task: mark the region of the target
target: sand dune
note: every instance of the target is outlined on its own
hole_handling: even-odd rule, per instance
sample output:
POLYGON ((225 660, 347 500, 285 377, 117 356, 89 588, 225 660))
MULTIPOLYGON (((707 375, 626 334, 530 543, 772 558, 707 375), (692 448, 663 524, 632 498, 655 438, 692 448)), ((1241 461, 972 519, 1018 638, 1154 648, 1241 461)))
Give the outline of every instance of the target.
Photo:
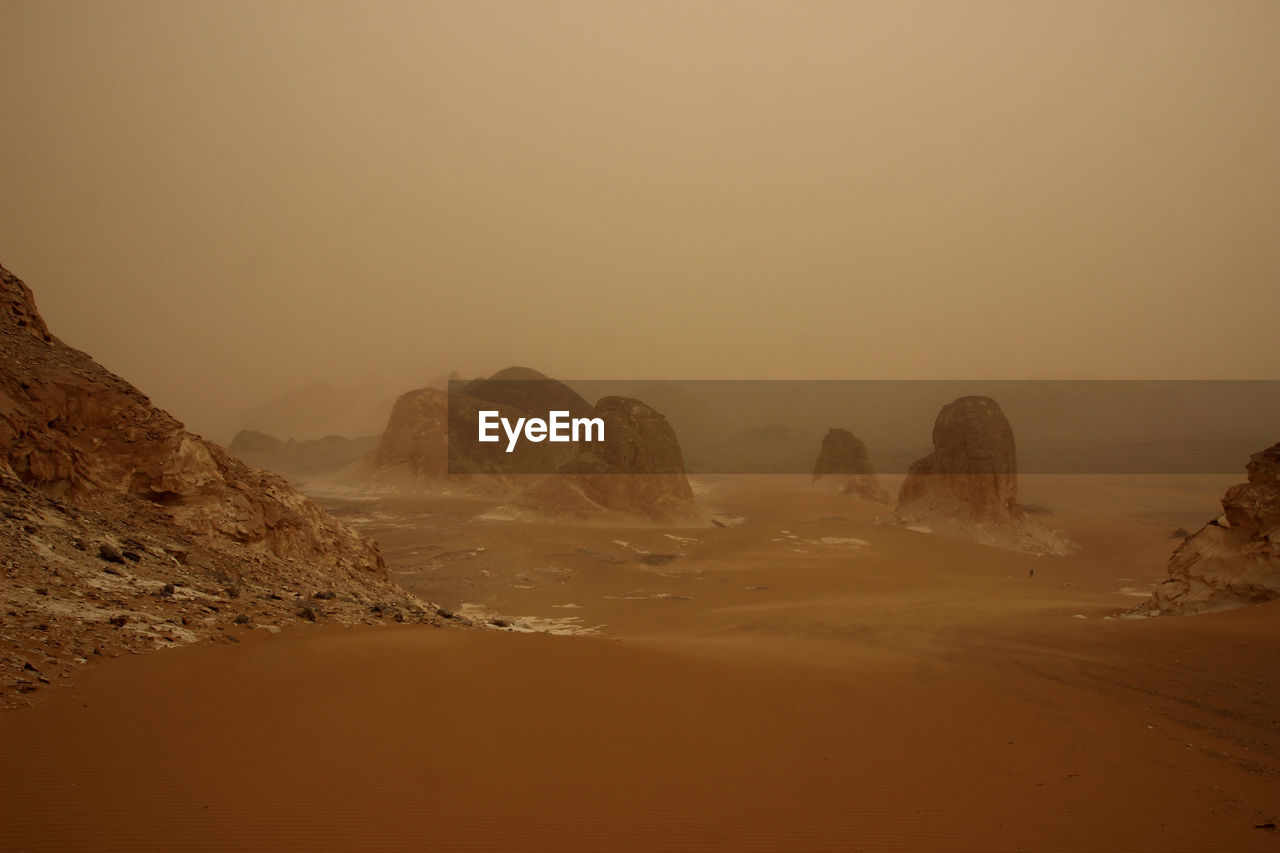
POLYGON ((15 850, 307 849, 596 850, 1273 850, 1276 833, 1255 826, 1272 820, 1280 803, 1276 609, 1264 607, 1190 618, 1118 619, 1160 577, 1172 523, 1195 524, 1200 492, 1212 494, 1216 481, 1052 478, 1027 484, 1028 496, 1067 508, 1051 518, 1083 546, 1070 558, 1037 557, 876 523, 883 508, 766 477, 702 485, 705 499, 748 520, 736 529, 620 528, 473 521, 487 503, 462 500, 348 509, 384 542, 394 578, 516 619, 573 617, 600 628, 597 637, 566 637, 399 626, 355 630, 309 626, 274 635, 245 630, 240 644, 194 647, 108 661, 0 719, 0 745, 8 765, 0 783, 0 847, 15 850), (1090 488, 1135 511, 1084 512, 1090 488))

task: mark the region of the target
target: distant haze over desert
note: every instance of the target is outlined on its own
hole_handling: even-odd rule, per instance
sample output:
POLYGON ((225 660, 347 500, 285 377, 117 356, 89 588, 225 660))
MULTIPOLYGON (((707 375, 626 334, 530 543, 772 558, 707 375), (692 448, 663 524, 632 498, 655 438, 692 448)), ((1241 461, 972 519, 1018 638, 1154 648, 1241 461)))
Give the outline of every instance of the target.
POLYGON ((0 3, 0 853, 11 851, 826 851, 1274 851, 1280 840, 1280 239, 1280 5, 1270 0, 717 2, 704 0, 118 2, 0 3))
POLYGON ((6 126, 0 180, 0 257, 41 287, 44 310, 55 326, 201 433, 227 443, 248 411, 316 382, 392 396, 456 369, 467 379, 524 363, 563 378, 778 379, 1200 379, 1274 379, 1280 344, 1258 312, 1275 300, 1280 136, 1280 56, 1271 48, 1280 13, 1273 2, 1138 2, 822 3, 415 3, 207 4, 151 2, 2 5, 0 99, 6 126))

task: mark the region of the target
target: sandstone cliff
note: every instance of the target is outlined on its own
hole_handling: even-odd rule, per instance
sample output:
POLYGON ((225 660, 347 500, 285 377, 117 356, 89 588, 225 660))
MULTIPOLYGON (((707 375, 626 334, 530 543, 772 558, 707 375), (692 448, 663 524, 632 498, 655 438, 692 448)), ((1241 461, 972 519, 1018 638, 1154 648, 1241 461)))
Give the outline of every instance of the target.
POLYGON ((1248 481, 1232 486, 1221 499, 1223 514, 1186 539, 1173 554, 1168 565, 1169 579, 1155 589, 1152 598, 1138 608, 1139 613, 1195 613, 1226 609, 1280 599, 1280 442, 1252 456, 1247 466, 1248 481))

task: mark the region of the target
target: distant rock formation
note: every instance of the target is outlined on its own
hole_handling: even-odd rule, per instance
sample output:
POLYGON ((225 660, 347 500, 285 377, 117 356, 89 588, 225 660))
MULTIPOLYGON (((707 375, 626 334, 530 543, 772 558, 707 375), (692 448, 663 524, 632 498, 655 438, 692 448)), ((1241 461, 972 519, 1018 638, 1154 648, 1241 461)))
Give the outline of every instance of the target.
POLYGON ((514 493, 530 485, 528 475, 549 474, 574 456, 572 444, 521 442, 508 454, 504 441, 482 444, 472 441, 450 442, 450 432, 458 436, 475 436, 479 410, 496 410, 500 418, 546 417, 550 411, 569 411, 572 416, 586 416, 592 407, 567 385, 529 368, 512 367, 486 378, 473 380, 452 393, 429 387, 406 392, 397 399, 378 444, 367 456, 347 468, 340 478, 348 484, 409 490, 430 489, 450 483, 472 491, 514 493))
MULTIPOLYGON (((343 611, 354 621, 369 618, 368 601, 419 607, 417 600, 388 582, 378 546, 316 507, 276 475, 250 468, 222 448, 184 430, 180 422, 152 405, 137 389, 49 334, 24 283, 0 266, 0 550, 6 555, 0 590, 8 614, 0 617, 0 656, 28 642, 46 648, 119 649, 187 641, 231 625, 238 613, 256 621, 289 622, 303 609, 302 599, 317 591, 332 593, 331 604, 308 612, 343 611)), ((1 667, 0 695, 10 686, 6 668, 1 667)))
POLYGON ((247 430, 300 441, 317 439, 332 435, 347 436, 365 436, 377 433, 385 422, 392 402, 392 396, 385 388, 369 384, 359 387, 336 387, 328 382, 318 382, 291 391, 245 412, 240 419, 241 426, 247 430))
POLYGON ((1138 612, 1187 614, 1226 609, 1280 599, 1280 442, 1253 455, 1247 466, 1248 481, 1230 487, 1221 500, 1224 513, 1185 540, 1174 552, 1168 564, 1169 579, 1154 589, 1152 598, 1138 608, 1138 612))
POLYGON ((912 464, 899 492, 896 516, 899 523, 951 532, 988 544, 1047 554, 1066 554, 1074 547, 1059 534, 1033 523, 1017 501, 1017 470, 1016 445, 1012 428, 996 400, 983 396, 964 396, 942 407, 932 429, 933 452, 912 464))
POLYGON ((555 410, 568 411, 571 417, 583 417, 592 409, 591 404, 568 386, 537 371, 527 367, 508 367, 487 378, 474 380, 455 392, 461 395, 511 408, 531 417, 546 418, 549 412, 555 410))
POLYGON ((273 454, 281 451, 284 444, 280 439, 255 430, 241 430, 234 437, 227 449, 243 458, 247 454, 273 454))
POLYGON ((377 446, 379 440, 377 435, 351 439, 340 436, 327 436, 317 439, 281 441, 275 437, 251 430, 243 430, 234 437, 229 449, 237 456, 252 466, 273 471, 288 477, 309 477, 332 473, 345 467, 377 446))
POLYGON ((871 464, 866 444, 848 430, 841 428, 830 428, 823 439, 813 473, 814 483, 829 475, 839 478, 849 477, 840 486, 841 493, 889 504, 889 496, 879 485, 876 474, 871 464))
POLYGON ((588 416, 604 420, 605 442, 584 446, 575 457, 560 467, 556 474, 539 483, 517 500, 516 505, 545 515, 589 519, 614 514, 656 521, 692 520, 697 514, 677 437, 664 416, 639 400, 611 395, 599 400, 588 416))

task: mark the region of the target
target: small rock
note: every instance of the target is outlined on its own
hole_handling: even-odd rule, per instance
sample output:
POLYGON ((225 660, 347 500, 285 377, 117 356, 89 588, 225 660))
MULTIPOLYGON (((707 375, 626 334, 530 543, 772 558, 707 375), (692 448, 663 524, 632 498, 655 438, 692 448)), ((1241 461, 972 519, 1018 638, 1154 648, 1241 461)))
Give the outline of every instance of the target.
POLYGON ((113 546, 107 543, 100 543, 98 555, 101 559, 111 563, 121 564, 125 561, 123 555, 113 546))
POLYGON ((233 621, 234 625, 235 624, 241 625, 248 624, 250 620, 246 614, 238 614, 233 621))
POLYGON ((317 621, 318 616, 318 612, 316 608, 307 604, 303 604, 297 612, 297 615, 309 621, 313 622, 317 621))
POLYGON ((121 614, 122 615, 113 616, 108 620, 111 625, 118 627, 124 627, 129 621, 129 616, 121 614))

